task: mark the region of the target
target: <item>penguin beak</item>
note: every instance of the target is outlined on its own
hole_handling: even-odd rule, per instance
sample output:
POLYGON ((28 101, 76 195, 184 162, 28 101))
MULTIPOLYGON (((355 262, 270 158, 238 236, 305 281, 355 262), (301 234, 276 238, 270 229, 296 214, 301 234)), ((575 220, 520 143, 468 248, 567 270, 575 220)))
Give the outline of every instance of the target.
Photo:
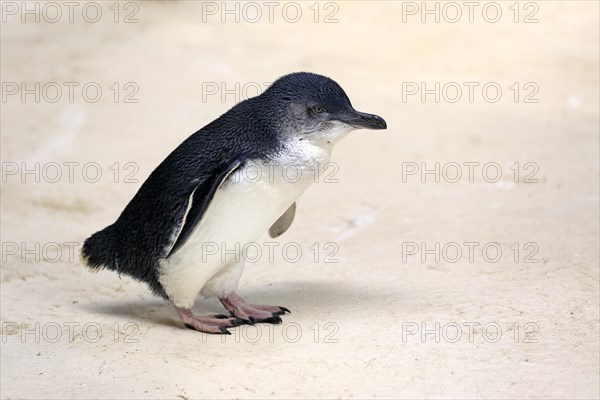
POLYGON ((343 116, 339 120, 348 124, 358 129, 364 128, 365 129, 372 129, 374 130, 387 129, 387 124, 385 120, 379 116, 372 114, 365 113, 357 111, 353 109, 351 111, 343 116))

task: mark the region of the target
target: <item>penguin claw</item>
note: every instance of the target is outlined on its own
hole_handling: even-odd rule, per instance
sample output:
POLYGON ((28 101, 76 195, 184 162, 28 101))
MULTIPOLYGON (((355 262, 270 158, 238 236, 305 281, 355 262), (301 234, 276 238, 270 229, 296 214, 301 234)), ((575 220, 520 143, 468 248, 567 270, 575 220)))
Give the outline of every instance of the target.
POLYGON ((227 335, 231 335, 231 332, 225 327, 220 327, 220 333, 223 334, 227 335))
POLYGON ((214 318, 219 319, 225 319, 230 318, 229 316, 222 314, 221 314, 214 315, 214 318))
POLYGON ((257 323, 265 323, 278 324, 282 322, 281 316, 280 318, 275 312, 271 317, 258 319, 252 316, 249 316, 248 319, 239 319, 243 324, 254 325, 257 323))
POLYGON ((267 323, 278 324, 282 322, 281 315, 291 312, 288 308, 280 306, 266 305, 258 305, 250 304, 236 294, 232 293, 226 296, 218 298, 233 317, 241 318, 246 324, 254 325, 257 323, 267 323))
POLYGON ((275 314, 272 317, 268 318, 263 321, 264 322, 275 324, 278 324, 282 322, 282 320, 280 316, 275 314))

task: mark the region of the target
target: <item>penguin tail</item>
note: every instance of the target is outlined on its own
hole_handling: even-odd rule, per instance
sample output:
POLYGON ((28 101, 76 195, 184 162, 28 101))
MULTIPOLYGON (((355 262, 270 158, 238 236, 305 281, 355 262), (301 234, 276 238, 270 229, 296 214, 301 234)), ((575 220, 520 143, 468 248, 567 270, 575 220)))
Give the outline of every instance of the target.
POLYGON ((114 230, 112 225, 104 229, 95 233, 84 241, 80 254, 80 262, 92 272, 98 272, 103 269, 117 270, 118 268, 116 245, 114 230))

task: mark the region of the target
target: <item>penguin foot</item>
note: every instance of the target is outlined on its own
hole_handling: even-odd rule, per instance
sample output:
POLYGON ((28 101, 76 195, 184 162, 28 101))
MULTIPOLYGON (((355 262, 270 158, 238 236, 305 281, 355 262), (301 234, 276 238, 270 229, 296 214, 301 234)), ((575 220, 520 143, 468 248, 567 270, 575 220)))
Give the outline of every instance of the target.
POLYGON ((278 306, 260 305, 249 304, 242 298, 235 293, 231 293, 219 299, 232 316, 241 320, 245 323, 253 325, 262 322, 276 324, 283 322, 280 315, 291 312, 287 308, 278 306))
POLYGON ((192 313, 191 309, 187 308, 176 307, 176 308, 186 327, 202 332, 217 334, 231 334, 227 328, 239 326, 245 323, 242 319, 235 317, 229 317, 222 314, 207 316, 197 316, 192 313))

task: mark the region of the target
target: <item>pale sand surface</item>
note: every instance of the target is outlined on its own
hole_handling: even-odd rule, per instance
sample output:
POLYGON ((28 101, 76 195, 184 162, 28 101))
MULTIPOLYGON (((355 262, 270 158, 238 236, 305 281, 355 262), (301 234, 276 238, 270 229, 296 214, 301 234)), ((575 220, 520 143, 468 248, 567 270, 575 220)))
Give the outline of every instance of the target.
MULTIPOLYGON (((9 163, 99 163, 104 176, 96 183, 86 182, 77 168, 72 182, 65 176, 56 183, 36 182, 32 175, 10 175, 2 182, 1 398, 424 398, 445 397, 496 398, 598 398, 599 389, 599 41, 598 2, 539 2, 538 24, 513 23, 508 3, 502 3, 504 17, 496 24, 486 23, 477 13, 475 23, 420 23, 417 16, 402 23, 402 2, 339 2, 338 24, 313 23, 309 3, 301 3, 306 17, 294 25, 276 14, 274 23, 220 22, 217 16, 202 23, 201 2, 140 2, 137 24, 113 23, 108 3, 102 3, 105 16, 96 25, 77 18, 74 23, 22 23, 12 17, 2 27, 2 82, 97 82, 105 93, 97 104, 84 101, 79 90, 73 102, 19 101, 17 96, 3 101, 1 123, 3 172, 9 163), (305 255, 296 263, 286 262, 278 251, 273 263, 265 257, 245 270, 239 292, 253 302, 284 305, 293 310, 280 326, 238 327, 230 337, 206 336, 183 328, 171 306, 150 294, 144 285, 109 272, 91 274, 68 254, 68 242, 81 243, 86 236, 112 222, 152 169, 183 139, 236 103, 231 95, 222 103, 217 95, 202 101, 202 83, 269 82, 286 73, 302 69, 331 76, 344 87, 357 109, 385 116, 390 128, 384 132, 356 131, 334 150, 338 183, 317 183, 299 200, 296 221, 279 243, 299 243, 305 255), (501 101, 489 104, 478 92, 474 102, 402 101, 402 82, 496 82, 504 89, 501 101), (463 162, 500 163, 504 174, 498 183, 487 183, 477 168, 474 182, 435 183, 430 175, 424 184, 415 175, 402 182, 402 163, 463 162), (499 243, 504 253, 497 263, 488 262, 478 251, 472 263, 465 252, 459 262, 403 255, 403 242, 442 246, 452 242, 499 243), (138 84, 137 104, 114 103, 109 87, 115 82, 138 84), (513 102, 510 87, 514 82, 538 84, 537 103, 513 102), (36 245, 63 244, 60 261, 45 260, 21 252, 36 245), (537 183, 523 183, 527 161, 538 165, 537 183), (136 163, 138 183, 124 183, 126 162, 136 163), (324 263, 324 244, 337 243, 336 263, 324 263), (434 330, 439 323, 439 335, 407 334, 416 327, 434 330), (509 165, 520 162, 519 183, 515 183, 509 165), (317 264, 309 247, 316 242, 322 247, 317 264), (120 162, 118 184, 109 167, 120 162), (523 260, 536 247, 535 264, 523 260), (69 324, 74 322, 73 341, 69 340, 69 324), (94 342, 97 326, 103 334, 94 342), (520 250, 515 263, 514 242, 520 250), (456 341, 456 325, 463 331, 456 341)), ((216 300, 196 303, 197 313, 223 312, 216 300)))

